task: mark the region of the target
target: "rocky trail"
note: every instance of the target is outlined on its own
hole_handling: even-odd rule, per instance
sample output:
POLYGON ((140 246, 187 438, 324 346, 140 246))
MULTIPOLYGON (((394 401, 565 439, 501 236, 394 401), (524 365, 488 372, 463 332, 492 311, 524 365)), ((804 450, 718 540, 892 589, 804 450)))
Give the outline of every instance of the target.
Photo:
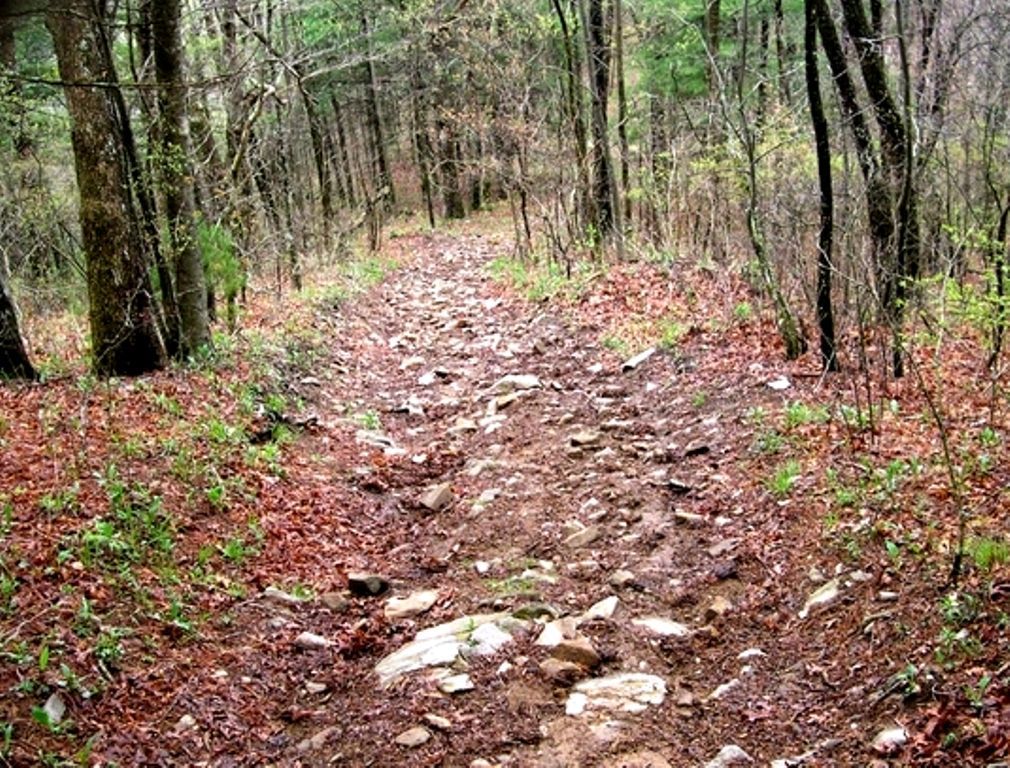
MULTIPOLYGON (((754 496, 745 412, 781 404, 784 381, 772 362, 753 361, 744 371, 705 348, 687 354, 712 356, 703 362, 658 352, 625 361, 599 345, 593 330, 508 294, 487 279, 487 263, 506 247, 492 238, 434 239, 417 245, 427 256, 401 268, 365 299, 340 308, 334 327, 335 359, 323 382, 324 396, 376 417, 355 433, 355 464, 331 468, 344 485, 330 503, 349 493, 358 509, 352 519, 360 550, 344 548, 330 565, 334 579, 346 571, 352 595, 325 595, 321 604, 275 595, 247 608, 249 630, 298 662, 284 680, 299 721, 273 737, 277 759, 311 765, 717 766, 779 760, 775 765, 858 764, 905 738, 883 711, 869 708, 853 723, 839 718, 839 708, 863 703, 867 692, 829 661, 838 636, 825 636, 815 602, 830 603, 841 590, 871 613, 884 607, 868 573, 841 569, 827 573, 790 544, 809 522, 790 508, 754 496), (349 624, 357 634, 349 644, 329 640, 349 624)), ((316 547, 329 550, 325 523, 315 528, 316 547)), ((242 661, 228 676, 242 680, 242 661)))
MULTIPOLYGON (((615 302, 627 310, 659 290, 668 302, 690 302, 683 290, 599 288, 574 304, 532 303, 489 278, 488 265, 509 247, 495 235, 409 236, 393 241, 403 263, 372 290, 353 299, 319 304, 313 316, 319 353, 288 382, 310 414, 285 460, 285 473, 261 475, 256 501, 232 511, 233 519, 256 513, 263 544, 244 570, 207 580, 201 603, 207 621, 199 635, 179 635, 179 621, 162 625, 166 641, 141 664, 110 678, 102 696, 46 704, 69 705, 79 732, 95 734, 93 758, 121 765, 598 766, 637 768, 674 766, 903 764, 916 738, 899 691, 888 684, 906 660, 925 653, 907 627, 933 632, 936 619, 922 609, 936 585, 901 584, 890 570, 846 559, 822 541, 824 506, 814 485, 824 468, 797 466, 787 495, 768 492, 775 461, 755 447, 761 419, 824 384, 816 376, 783 366, 766 327, 744 323, 715 332, 699 318, 676 348, 616 352, 601 345, 601 314, 615 302)), ((203 514, 183 526, 197 533, 215 531, 219 515, 203 514)), ((838 425, 795 426, 797 443, 838 425)), ((703 289, 718 297, 728 290, 714 279, 703 289)), ((84 588, 99 607, 107 589, 84 588)), ((13 630, 25 636, 45 611, 13 630)), ((187 387, 174 378, 159 387, 187 387)))

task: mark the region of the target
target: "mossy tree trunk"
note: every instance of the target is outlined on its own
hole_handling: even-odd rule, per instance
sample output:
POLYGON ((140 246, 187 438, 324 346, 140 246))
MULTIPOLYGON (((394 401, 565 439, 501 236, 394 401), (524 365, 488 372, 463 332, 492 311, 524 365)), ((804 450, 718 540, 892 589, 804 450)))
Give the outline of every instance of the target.
POLYGON ((101 5, 85 0, 55 0, 47 11, 46 22, 52 35, 72 125, 72 141, 80 200, 79 217, 86 262, 93 368, 100 376, 144 374, 165 365, 165 350, 158 328, 155 302, 133 204, 119 118, 112 91, 116 81, 101 5))

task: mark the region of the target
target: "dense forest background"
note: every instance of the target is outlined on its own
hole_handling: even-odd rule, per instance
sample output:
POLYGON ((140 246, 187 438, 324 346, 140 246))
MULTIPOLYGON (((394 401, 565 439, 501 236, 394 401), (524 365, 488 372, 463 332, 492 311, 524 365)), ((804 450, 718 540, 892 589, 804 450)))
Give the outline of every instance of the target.
POLYGON ((315 265, 343 257, 361 235, 374 250, 392 217, 416 215, 435 225, 494 206, 510 214, 520 257, 548 261, 567 273, 602 257, 683 260, 739 272, 773 308, 788 357, 797 357, 817 335, 824 367, 838 366, 838 344, 857 338, 849 360, 866 362, 868 338, 881 336, 877 362, 903 374, 910 311, 942 323, 934 299, 955 297, 986 338, 990 367, 997 365, 1005 327, 1005 247, 1008 211, 1006 18, 996 0, 838 0, 543 0, 331 2, 24 0, 8 4, 0 28, 2 182, 3 367, 6 375, 34 375, 16 328, 15 298, 31 347, 45 348, 35 322, 55 310, 90 308, 90 354, 98 373, 137 373, 207 349, 219 304, 232 325, 249 276, 266 277, 278 292, 311 281, 315 265))

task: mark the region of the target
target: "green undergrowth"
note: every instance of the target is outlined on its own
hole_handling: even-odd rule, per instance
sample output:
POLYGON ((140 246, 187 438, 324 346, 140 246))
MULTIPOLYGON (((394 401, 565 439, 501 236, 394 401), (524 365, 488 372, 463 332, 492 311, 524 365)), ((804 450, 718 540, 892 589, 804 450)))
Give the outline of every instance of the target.
POLYGON ((604 274, 602 266, 581 262, 566 265, 556 260, 536 255, 525 259, 509 255, 496 257, 489 265, 488 271, 493 280, 505 284, 532 302, 538 302, 550 300, 577 301, 587 293, 594 281, 604 274))

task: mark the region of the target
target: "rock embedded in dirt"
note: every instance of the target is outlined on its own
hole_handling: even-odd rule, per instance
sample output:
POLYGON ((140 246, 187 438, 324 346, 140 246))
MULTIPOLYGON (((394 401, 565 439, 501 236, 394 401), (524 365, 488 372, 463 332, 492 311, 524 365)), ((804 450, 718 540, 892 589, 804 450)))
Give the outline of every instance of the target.
POLYGON ((551 650, 551 657, 580 665, 588 669, 596 667, 600 662, 600 655, 589 639, 581 635, 574 638, 563 639, 551 650))
POLYGON ((566 685, 570 685, 575 681, 584 677, 587 673, 587 668, 580 664, 571 661, 550 657, 540 663, 539 668, 542 674, 549 680, 566 685))
POLYGON ((608 620, 613 617, 620 602, 618 597, 611 595, 601 600, 594 604, 582 614, 578 622, 580 624, 596 619, 608 620))
POLYGON ((409 748, 415 748, 421 746, 429 741, 432 737, 432 733, 422 726, 417 726, 400 733, 394 740, 396 744, 409 748))
POLYGON ((902 727, 883 729, 874 738, 871 744, 871 748, 880 755, 888 755, 893 753, 900 749, 907 742, 908 736, 907 731, 902 727))
POLYGON ((592 430, 582 430, 570 436, 569 441, 570 445, 574 447, 583 448, 592 446, 598 443, 601 438, 600 432, 592 430))
POLYGON ((636 578, 635 574, 628 570, 620 569, 613 572, 610 576, 608 580, 609 585, 616 588, 625 588, 634 586, 636 578))
POLYGON ((425 492, 419 499, 419 503, 431 512, 440 512, 450 505, 453 500, 454 496, 451 483, 446 482, 428 488, 425 492))
POLYGON ((605 763, 602 768, 671 768, 671 765, 667 759, 658 753, 650 750, 643 750, 633 753, 623 754, 605 763))
POLYGON ((636 369, 643 363, 650 359, 657 351, 657 347, 649 347, 649 348, 626 360, 621 367, 622 372, 629 372, 636 369))
POLYGON ((753 758, 741 748, 734 744, 723 746, 717 755, 711 760, 704 765, 704 768, 729 768, 732 766, 744 764, 753 762, 753 758))
POLYGON ((564 640, 573 638, 577 636, 577 620, 573 617, 565 617, 548 623, 544 626, 536 640, 535 645, 552 648, 556 646, 564 640))
POLYGON ((429 610, 438 600, 439 594, 437 590, 421 590, 403 598, 393 597, 388 600, 384 607, 384 614, 387 619, 392 620, 414 617, 429 610))
POLYGON ((476 687, 468 674, 464 673, 450 675, 439 678, 437 685, 440 692, 447 694, 455 694, 472 690, 476 687))
POLYGON ((720 581, 724 581, 736 577, 738 573, 738 567, 735 560, 731 559, 720 562, 713 566, 712 571, 713 576, 720 581))
POLYGON ((320 635, 308 631, 304 631, 297 636, 294 641, 294 645, 298 648, 305 650, 318 650, 328 648, 333 645, 332 641, 320 635))
POLYGON ((493 394, 501 395, 516 391, 536 389, 542 388, 541 380, 536 375, 530 374, 510 374, 501 378, 492 386, 491 390, 493 394))
POLYGON ((453 726, 452 721, 445 717, 432 713, 426 713, 423 717, 427 723, 438 730, 445 731, 451 730, 453 726))
POLYGON ((390 585, 388 579, 382 575, 364 572, 352 572, 347 574, 348 588, 351 594, 357 597, 372 597, 382 594, 388 590, 390 585))
POLYGON ((46 718, 46 721, 49 726, 57 726, 62 722, 66 714, 66 705, 60 693, 55 691, 48 697, 43 706, 42 710, 46 718))
POLYGON ((649 616, 633 619, 631 623, 635 626, 641 627, 654 634, 665 637, 687 637, 691 635, 691 631, 687 626, 668 618, 656 616, 649 616))
POLYGON ((681 510, 676 510, 673 515, 674 520, 678 523, 689 526, 697 527, 707 525, 708 519, 703 515, 691 513, 681 510))
POLYGON ((303 599, 279 589, 271 586, 264 589, 262 595, 268 601, 287 606, 295 606, 303 603, 303 599))
POLYGON ((643 673, 620 673, 609 676, 582 681, 576 684, 566 703, 566 714, 577 717, 588 711, 597 710, 625 712, 634 714, 642 712, 650 705, 657 706, 662 704, 666 694, 666 682, 660 677, 643 673))
POLYGON ((829 604, 835 601, 840 594, 840 584, 837 578, 829 581, 813 592, 807 599, 798 615, 800 619, 805 619, 810 613, 811 609, 829 604))
POLYGON ((324 606, 335 613, 342 613, 346 611, 350 605, 350 602, 344 593, 336 592, 328 592, 321 595, 319 599, 324 606))
POLYGON ((596 525, 591 525, 569 535, 564 541, 564 545, 570 548, 576 549, 588 546, 598 540, 602 534, 601 528, 596 525))
POLYGON ((737 678, 734 678, 729 681, 716 687, 708 696, 708 700, 719 700, 723 698, 738 687, 739 687, 741 681, 737 678))

